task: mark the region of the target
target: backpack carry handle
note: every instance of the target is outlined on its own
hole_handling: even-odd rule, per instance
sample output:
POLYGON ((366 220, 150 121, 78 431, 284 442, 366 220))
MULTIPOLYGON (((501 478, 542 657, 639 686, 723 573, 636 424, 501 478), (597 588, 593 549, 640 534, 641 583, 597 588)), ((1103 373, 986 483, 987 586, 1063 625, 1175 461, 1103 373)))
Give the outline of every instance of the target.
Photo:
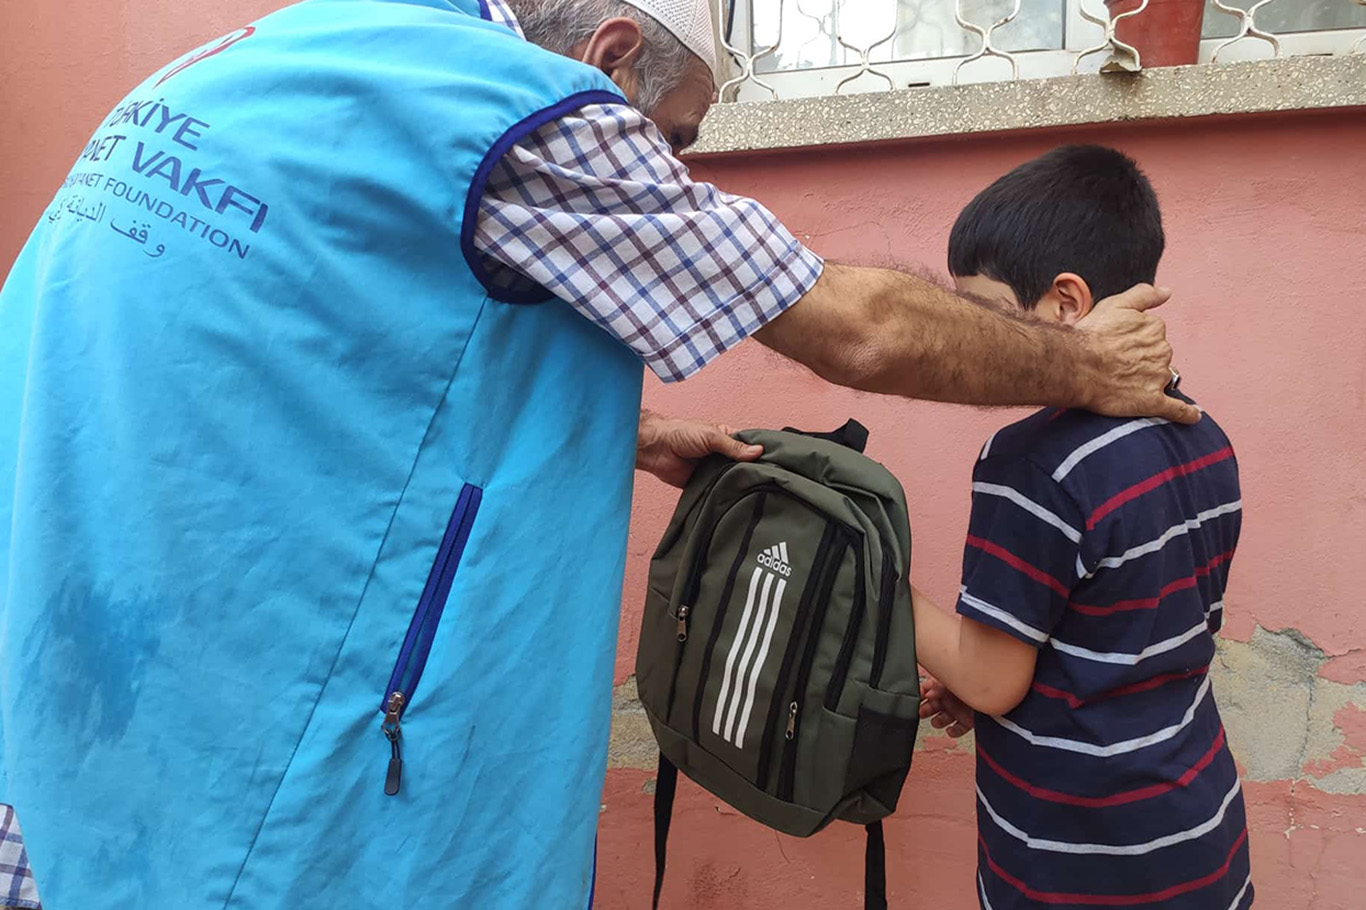
POLYGON ((844 425, 837 429, 829 432, 821 432, 803 431, 790 427, 784 427, 784 431, 813 438, 821 439, 839 444, 860 453, 864 452, 869 436, 867 428, 857 421, 851 418, 844 425))

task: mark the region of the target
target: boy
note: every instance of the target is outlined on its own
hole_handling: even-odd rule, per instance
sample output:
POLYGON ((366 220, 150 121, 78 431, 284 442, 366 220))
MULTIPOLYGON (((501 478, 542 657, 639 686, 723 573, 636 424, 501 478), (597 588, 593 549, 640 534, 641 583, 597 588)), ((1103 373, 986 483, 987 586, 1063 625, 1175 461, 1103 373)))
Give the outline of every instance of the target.
MULTIPOLYGON (((1242 517, 1237 466, 1228 438, 1209 416, 1191 428, 1158 420, 1113 420, 1086 412, 1049 409, 998 431, 987 441, 973 471, 972 506, 957 614, 936 610, 917 590, 914 600, 918 656, 929 674, 922 713, 959 736, 975 723, 977 732, 978 894, 983 910, 1079 906, 1115 906, 1193 910, 1242 910, 1253 903, 1240 783, 1206 676, 1222 617, 1222 599, 1242 517)), ((1114 150, 1069 146, 1029 162, 994 183, 965 208, 951 232, 949 262, 957 289, 993 305, 1023 309, 1063 330, 1085 316, 1096 299, 1154 278, 1165 242, 1153 188, 1132 161, 1114 150)))

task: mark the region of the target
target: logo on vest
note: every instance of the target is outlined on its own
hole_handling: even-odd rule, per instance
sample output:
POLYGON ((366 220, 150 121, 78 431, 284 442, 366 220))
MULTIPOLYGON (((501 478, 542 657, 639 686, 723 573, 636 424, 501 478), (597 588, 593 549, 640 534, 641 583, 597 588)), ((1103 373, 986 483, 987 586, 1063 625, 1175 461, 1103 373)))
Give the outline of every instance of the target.
POLYGON ((788 556, 786 542, 784 541, 761 552, 757 558, 758 563, 776 572, 782 576, 787 577, 791 575, 792 570, 788 562, 788 556))

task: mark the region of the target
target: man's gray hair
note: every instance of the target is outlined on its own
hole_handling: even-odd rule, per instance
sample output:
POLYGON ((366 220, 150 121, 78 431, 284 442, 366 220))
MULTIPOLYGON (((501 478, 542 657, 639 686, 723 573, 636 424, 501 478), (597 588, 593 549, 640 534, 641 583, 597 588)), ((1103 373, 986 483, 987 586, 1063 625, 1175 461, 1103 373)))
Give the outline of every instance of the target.
POLYGON ((641 10, 620 0, 506 0, 529 42, 553 52, 567 55, 575 47, 590 38, 603 21, 619 17, 631 19, 639 25, 642 36, 642 49, 636 67, 641 89, 634 105, 648 115, 667 94, 681 83, 691 62, 700 59, 666 28, 641 10))

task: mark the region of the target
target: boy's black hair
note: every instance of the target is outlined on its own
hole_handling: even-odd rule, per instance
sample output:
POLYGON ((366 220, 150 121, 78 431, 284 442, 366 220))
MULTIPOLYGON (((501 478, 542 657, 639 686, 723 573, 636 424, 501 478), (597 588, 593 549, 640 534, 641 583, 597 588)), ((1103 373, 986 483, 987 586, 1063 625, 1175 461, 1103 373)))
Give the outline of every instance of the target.
POLYGON ((1097 146, 1065 146, 1018 166, 977 195, 960 213, 949 238, 949 269, 953 276, 983 275, 1011 286, 1025 310, 1034 308, 1060 273, 1073 272, 1084 278, 1096 300, 1124 291, 1139 283, 1153 283, 1165 243, 1160 210, 1154 189, 1134 161, 1116 150, 1097 146))

